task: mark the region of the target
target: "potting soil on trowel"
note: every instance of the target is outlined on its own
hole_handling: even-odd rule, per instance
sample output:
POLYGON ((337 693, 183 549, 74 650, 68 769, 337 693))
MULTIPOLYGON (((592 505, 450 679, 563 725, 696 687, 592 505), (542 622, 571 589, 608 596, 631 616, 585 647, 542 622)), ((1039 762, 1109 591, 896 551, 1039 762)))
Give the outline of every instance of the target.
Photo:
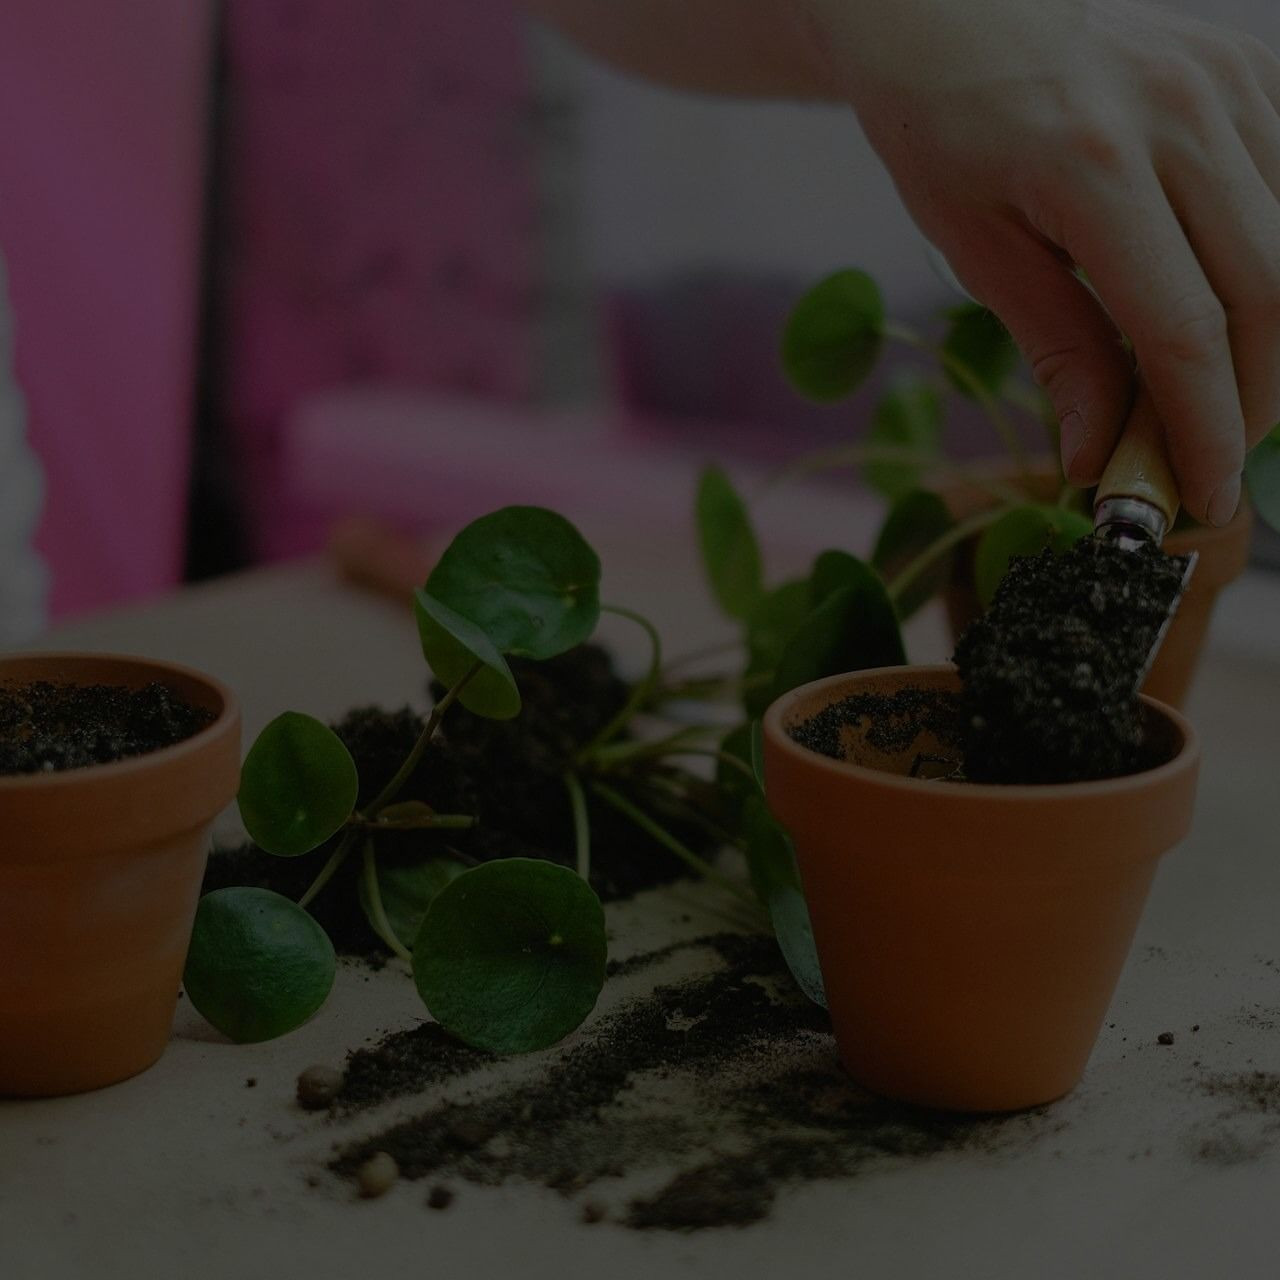
POLYGON ((1064 553, 1015 558, 988 611, 968 628, 958 643, 954 658, 963 681, 962 728, 966 777, 971 781, 1021 784, 1074 782, 1129 774, 1150 766, 1137 687, 1160 630, 1181 592, 1187 561, 1149 546, 1138 550, 1121 549, 1095 538, 1084 538, 1064 553))

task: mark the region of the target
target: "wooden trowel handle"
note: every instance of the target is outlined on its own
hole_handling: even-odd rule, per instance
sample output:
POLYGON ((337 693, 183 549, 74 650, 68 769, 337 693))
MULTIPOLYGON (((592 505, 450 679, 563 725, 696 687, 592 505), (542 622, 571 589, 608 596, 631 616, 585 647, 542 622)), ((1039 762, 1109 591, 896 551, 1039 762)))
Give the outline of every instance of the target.
POLYGON ((1171 469, 1165 448, 1163 427, 1147 388, 1141 385, 1134 406, 1120 439, 1098 486, 1095 498, 1095 511, 1108 499, 1128 498, 1147 503, 1158 510, 1165 517, 1166 529, 1171 528, 1179 509, 1178 486, 1171 469))

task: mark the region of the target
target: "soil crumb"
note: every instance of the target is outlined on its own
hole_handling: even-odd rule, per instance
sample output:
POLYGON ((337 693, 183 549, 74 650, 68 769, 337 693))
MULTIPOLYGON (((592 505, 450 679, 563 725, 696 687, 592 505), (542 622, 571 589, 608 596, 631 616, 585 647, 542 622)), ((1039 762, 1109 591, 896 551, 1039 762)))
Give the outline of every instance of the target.
POLYGON ((110 685, 67 685, 40 681, 29 684, 0 686, 0 775, 64 771, 143 755, 186 740, 213 722, 213 712, 192 706, 164 684, 152 683, 139 689, 110 685))
POLYGON ((1149 652, 1180 590, 1187 562, 1150 546, 1130 551, 1088 536, 1060 555, 1048 549, 1035 556, 1015 558, 988 611, 968 628, 957 645, 955 660, 963 682, 963 741, 966 775, 971 781, 1018 784, 1061 783, 1105 778, 1137 772, 1156 764, 1147 737, 1137 686, 1149 652))
MULTIPOLYGON (((515 1078, 498 1085, 471 1084, 421 1113, 340 1149, 329 1168, 349 1180, 376 1151, 389 1152, 405 1179, 495 1186, 514 1181, 531 1182, 575 1198, 580 1221, 607 1218, 634 1229, 684 1230, 749 1225, 768 1217, 780 1193, 799 1183, 853 1177, 877 1167, 959 1151, 1000 1152, 1049 1130, 1041 1110, 1008 1117, 968 1117, 926 1112, 875 1098, 851 1083, 839 1069, 826 1013, 797 993, 773 940, 718 933, 692 942, 719 959, 719 968, 638 996, 595 1022, 568 1047, 521 1061, 515 1078)), ((341 1105, 354 1110, 467 1074, 493 1059, 452 1045, 430 1023, 351 1056, 341 1105)), ((653 964, 671 954, 665 949, 651 954, 653 964)))

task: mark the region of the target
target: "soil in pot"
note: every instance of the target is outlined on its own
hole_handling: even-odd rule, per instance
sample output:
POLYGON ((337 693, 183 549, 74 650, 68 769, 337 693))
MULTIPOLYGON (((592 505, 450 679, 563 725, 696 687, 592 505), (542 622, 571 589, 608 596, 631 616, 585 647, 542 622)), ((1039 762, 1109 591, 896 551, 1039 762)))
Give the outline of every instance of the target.
POLYGON ((1148 741, 1138 683, 1151 648, 1181 588, 1186 561, 1151 548, 1131 552, 1088 537, 1061 555, 1048 550, 1014 561, 987 613, 970 625, 956 648, 955 661, 964 685, 962 694, 906 689, 889 696, 862 694, 834 703, 791 731, 793 738, 813 750, 837 758, 845 757, 846 728, 868 723, 867 745, 888 754, 902 753, 922 734, 928 737, 911 770, 921 776, 1004 784, 1066 783, 1127 775, 1153 766, 1160 754, 1148 741))
MULTIPOLYGON (((489 721, 455 705, 399 798, 423 801, 442 813, 474 814, 479 819, 475 829, 440 832, 389 832, 378 834, 380 866, 446 853, 471 863, 502 857, 536 857, 573 866, 575 849, 572 816, 562 777, 574 754, 605 726, 627 699, 627 686, 617 675, 608 654, 596 645, 583 645, 547 662, 510 661, 524 701, 520 716, 508 721, 489 721)), ((687 875, 684 864, 610 808, 590 804, 593 886, 604 900, 617 900, 687 875)), ((423 728, 424 719, 409 708, 392 711, 364 707, 352 711, 333 727, 351 751, 362 783, 357 805, 367 804, 403 762, 423 728)), ((333 848, 330 844, 299 858, 275 858, 248 843, 240 848, 215 852, 205 877, 204 893, 234 884, 270 888, 296 900, 306 889, 333 848)), ((341 953, 379 957, 386 949, 367 924, 356 889, 359 860, 350 860, 309 907, 341 953)), ((672 813, 664 819, 669 830, 692 849, 708 851, 714 846, 707 833, 672 813)))
POLYGON ((185 740, 212 723, 212 712, 191 705, 159 681, 137 689, 105 684, 75 685, 39 681, 26 684, 0 686, 0 776, 59 771, 109 763, 159 750, 185 740))

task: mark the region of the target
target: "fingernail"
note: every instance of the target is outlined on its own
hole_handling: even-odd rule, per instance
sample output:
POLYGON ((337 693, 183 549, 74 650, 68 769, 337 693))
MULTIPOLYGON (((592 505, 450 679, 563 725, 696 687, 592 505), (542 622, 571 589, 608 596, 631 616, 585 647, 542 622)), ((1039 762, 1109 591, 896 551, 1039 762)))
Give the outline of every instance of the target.
POLYGON ((1234 518, 1239 504, 1241 493, 1241 480, 1239 474, 1219 486, 1214 492, 1208 504, 1207 517, 1209 524, 1219 527, 1224 526, 1234 518))
POLYGON ((1071 480, 1076 461, 1085 443, 1087 432, 1083 418, 1077 409, 1066 412, 1060 419, 1060 445, 1063 462, 1064 475, 1071 480))

